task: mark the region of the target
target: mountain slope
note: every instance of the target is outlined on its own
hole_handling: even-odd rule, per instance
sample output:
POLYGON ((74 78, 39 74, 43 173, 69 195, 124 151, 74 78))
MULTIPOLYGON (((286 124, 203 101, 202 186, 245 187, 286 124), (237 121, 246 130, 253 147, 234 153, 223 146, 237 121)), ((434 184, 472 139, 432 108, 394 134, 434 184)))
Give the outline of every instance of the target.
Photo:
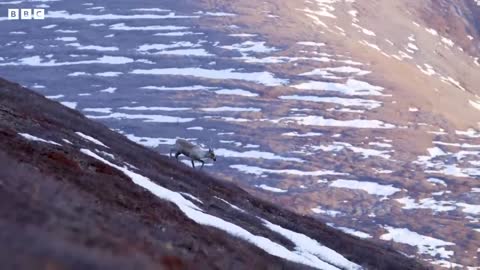
POLYGON ((121 135, 87 119, 79 113, 5 80, 0 80, 0 184, 1 201, 0 236, 3 243, 0 254, 3 267, 7 269, 49 269, 53 268, 68 269, 147 269, 253 269, 299 269, 308 268, 305 263, 295 264, 308 256, 308 264, 323 269, 355 269, 357 264, 373 269, 425 269, 421 265, 394 251, 342 233, 310 218, 297 215, 257 199, 230 183, 219 181, 200 171, 195 171, 161 156, 129 141, 121 135), (314 253, 316 240, 328 247, 317 247, 324 254, 314 253), (228 233, 234 226, 238 226, 235 237, 228 233), (270 250, 261 248, 269 245, 276 248, 270 250), (146 176, 153 182, 145 185, 146 176))
POLYGON ((121 133, 131 140, 166 155, 175 138, 183 138, 213 146, 220 159, 215 165, 207 164, 209 173, 221 179, 231 180, 254 195, 303 215, 312 216, 347 233, 389 245, 409 256, 416 257, 438 268, 479 267, 480 225, 480 161, 480 93, 478 29, 479 7, 477 0, 397 0, 330 0, 240 1, 208 0, 198 1, 116 0, 35 2, 19 0, 0 3, 4 8, 16 8, 20 2, 47 9, 46 19, 41 21, 10 21, 2 17, 0 76, 19 83, 49 98, 71 107, 121 133))

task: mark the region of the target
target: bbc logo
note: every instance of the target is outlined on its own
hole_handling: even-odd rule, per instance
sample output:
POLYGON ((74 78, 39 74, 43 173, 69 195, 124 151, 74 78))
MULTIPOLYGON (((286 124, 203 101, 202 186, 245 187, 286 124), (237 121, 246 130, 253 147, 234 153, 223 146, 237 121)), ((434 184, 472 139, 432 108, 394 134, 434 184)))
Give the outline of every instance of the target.
POLYGON ((37 20, 41 20, 45 19, 45 9, 8 9, 8 19, 11 20, 19 20, 17 19, 25 20, 29 20, 33 19, 37 20))

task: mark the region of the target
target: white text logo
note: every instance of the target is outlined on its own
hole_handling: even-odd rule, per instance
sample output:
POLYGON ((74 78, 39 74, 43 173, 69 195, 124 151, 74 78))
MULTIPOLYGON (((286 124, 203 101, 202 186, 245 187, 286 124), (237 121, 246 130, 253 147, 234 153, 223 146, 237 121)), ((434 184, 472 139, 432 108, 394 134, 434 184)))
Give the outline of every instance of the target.
POLYGON ((8 19, 11 20, 16 20, 20 19, 25 20, 29 20, 33 19, 37 20, 41 20, 45 19, 45 10, 43 9, 8 9, 8 19))

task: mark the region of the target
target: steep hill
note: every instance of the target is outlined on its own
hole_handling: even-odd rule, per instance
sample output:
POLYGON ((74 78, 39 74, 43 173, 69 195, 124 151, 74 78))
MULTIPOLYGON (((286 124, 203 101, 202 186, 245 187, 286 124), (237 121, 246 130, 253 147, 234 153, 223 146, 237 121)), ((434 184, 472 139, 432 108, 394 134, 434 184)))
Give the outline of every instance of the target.
POLYGON ((77 112, 0 78, 0 233, 2 269, 248 269, 358 269, 365 267, 372 269, 426 269, 418 263, 390 249, 347 235, 311 218, 297 215, 254 197, 230 183, 218 180, 201 171, 196 171, 136 144, 119 134, 86 118, 77 112))

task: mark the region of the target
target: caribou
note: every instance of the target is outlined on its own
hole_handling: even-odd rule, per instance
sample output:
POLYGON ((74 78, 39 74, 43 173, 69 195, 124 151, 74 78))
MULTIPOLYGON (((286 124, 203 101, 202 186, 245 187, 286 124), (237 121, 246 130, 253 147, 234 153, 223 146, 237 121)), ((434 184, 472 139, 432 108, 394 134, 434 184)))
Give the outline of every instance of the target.
POLYGON ((179 155, 183 154, 191 159, 191 163, 193 168, 195 168, 195 164, 194 161, 198 161, 202 163, 201 167, 202 169, 205 163, 203 159, 209 158, 216 162, 216 157, 214 151, 210 148, 207 150, 203 149, 199 146, 192 143, 184 139, 177 139, 173 146, 170 150, 170 157, 172 157, 172 153, 175 153, 175 158, 178 160, 179 155))

